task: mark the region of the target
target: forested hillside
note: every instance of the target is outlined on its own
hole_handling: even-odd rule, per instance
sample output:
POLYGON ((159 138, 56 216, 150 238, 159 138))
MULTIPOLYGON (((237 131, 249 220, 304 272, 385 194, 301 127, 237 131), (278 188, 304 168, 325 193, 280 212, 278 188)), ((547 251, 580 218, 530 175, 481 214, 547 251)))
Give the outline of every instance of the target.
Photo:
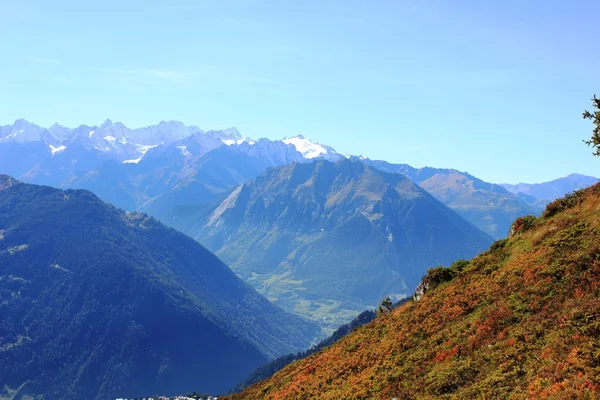
POLYGON ((7 176, 0 176, 0 388, 6 388, 18 399, 30 397, 47 400, 86 398, 98 400, 156 393, 183 393, 194 390, 212 393, 224 392, 270 358, 307 348, 319 333, 317 327, 275 307, 240 279, 214 255, 195 241, 143 214, 123 212, 83 190, 62 190, 21 183, 7 176))

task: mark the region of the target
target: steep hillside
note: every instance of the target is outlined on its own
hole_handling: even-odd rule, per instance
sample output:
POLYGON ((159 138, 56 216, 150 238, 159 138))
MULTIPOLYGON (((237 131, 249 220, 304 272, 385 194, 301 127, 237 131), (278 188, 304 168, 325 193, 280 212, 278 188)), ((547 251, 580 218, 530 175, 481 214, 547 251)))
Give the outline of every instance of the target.
POLYGON ((238 278, 215 256, 195 241, 143 214, 123 212, 101 201, 90 192, 79 190, 62 191, 48 187, 23 184, 7 176, 0 177, 0 388, 19 389, 14 398, 26 395, 47 400, 84 398, 101 400, 140 393, 184 393, 196 388, 206 392, 221 392, 228 389, 270 358, 307 348, 319 331, 316 327, 275 307, 238 278))
POLYGON ((393 164, 382 161, 365 160, 364 162, 384 171, 404 174, 443 203, 473 224, 496 239, 504 238, 508 233, 511 223, 518 217, 531 214, 538 214, 544 209, 537 204, 525 201, 509 191, 500 185, 485 182, 467 173, 451 169, 441 169, 428 167, 417 169, 405 164, 393 164))
POLYGON ((427 266, 434 264, 448 264, 458 257, 471 257, 489 245, 492 240, 402 175, 385 173, 359 162, 344 159, 334 164, 326 161, 318 161, 307 164, 294 164, 268 170, 256 179, 235 189, 227 198, 207 211, 202 210, 200 219, 188 224, 185 231, 217 254, 242 277, 270 299, 286 309, 314 318, 332 329, 349 320, 356 312, 377 304, 387 295, 402 298, 414 290, 427 266))
POLYGON ((429 271, 417 296, 421 300, 411 302, 363 327, 321 352, 285 368, 270 379, 253 386, 232 399, 361 399, 366 398, 389 399, 451 398, 472 399, 524 399, 537 398, 560 399, 598 399, 600 393, 600 184, 550 204, 541 218, 526 217, 515 221, 510 238, 499 241, 470 262, 458 262, 448 269, 436 268, 429 271))
POLYGON ((295 361, 303 359, 311 355, 324 349, 342 338, 357 328, 372 321, 377 316, 376 311, 366 310, 358 315, 355 319, 348 323, 343 325, 334 331, 332 335, 320 342, 316 345, 305 351, 296 353, 292 353, 282 356, 259 367, 255 370, 243 381, 238 384, 232 392, 240 391, 251 385, 271 377, 278 371, 295 361))
POLYGON ((577 174, 569 174, 571 175, 547 182, 530 184, 526 183, 520 183, 515 185, 507 184, 502 184, 506 189, 513 193, 527 195, 539 200, 544 200, 548 202, 563 196, 568 193, 577 190, 588 187, 600 181, 599 178, 577 174))
MULTIPOLYGON (((261 366, 251 373, 244 381, 237 385, 233 392, 240 391, 253 384, 271 377, 278 371, 293 362, 305 358, 322 350, 338 341, 356 329, 370 322, 376 318, 377 314, 377 310, 366 310, 361 313, 349 323, 343 325, 334 331, 332 335, 323 340, 316 345, 305 351, 294 354, 290 354, 280 357, 261 366)), ((392 307, 395 308, 406 303, 412 299, 410 296, 393 304, 392 307)))

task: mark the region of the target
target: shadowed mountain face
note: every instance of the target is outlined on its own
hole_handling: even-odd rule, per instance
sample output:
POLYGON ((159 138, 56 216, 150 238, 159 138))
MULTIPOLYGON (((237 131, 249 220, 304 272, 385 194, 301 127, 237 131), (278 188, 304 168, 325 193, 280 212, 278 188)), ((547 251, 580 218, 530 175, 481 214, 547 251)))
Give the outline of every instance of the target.
POLYGON ((503 238, 508 234, 511 223, 518 217, 526 215, 538 215, 542 210, 544 204, 540 205, 525 201, 499 185, 485 182, 467 173, 451 169, 441 169, 428 167, 417 169, 405 164, 393 164, 382 161, 365 160, 365 162, 383 171, 404 174, 443 203, 480 229, 497 239, 503 238))
POLYGON ((181 222, 175 225, 215 252, 241 276, 269 298, 286 309, 308 316, 332 327, 348 321, 355 312, 376 304, 387 295, 400 297, 412 292, 426 269, 433 265, 451 263, 455 258, 470 258, 493 240, 402 175, 385 173, 356 161, 345 160, 334 163, 319 161, 308 164, 294 164, 268 170, 256 179, 233 190, 227 197, 181 222))
POLYGON ((62 191, 48 187, 23 184, 7 176, 0 177, 0 387, 19 388, 19 395, 42 395, 48 400, 84 398, 101 400, 140 393, 180 393, 199 388, 207 392, 218 392, 226 390, 267 359, 308 347, 319 331, 316 327, 275 307, 239 278, 215 256, 195 241, 143 214, 123 212, 101 201, 92 193, 81 190, 62 191))
POLYGON ((587 190, 551 203, 540 218, 523 218, 515 221, 510 238, 496 242, 489 250, 468 262, 458 262, 448 269, 432 269, 423 280, 418 301, 412 301, 356 330, 322 351, 288 366, 273 376, 228 399, 281 399, 310 398, 337 399, 419 399, 423 398, 490 399, 524 398, 571 399, 600 399, 599 350, 600 318, 600 184, 587 190))

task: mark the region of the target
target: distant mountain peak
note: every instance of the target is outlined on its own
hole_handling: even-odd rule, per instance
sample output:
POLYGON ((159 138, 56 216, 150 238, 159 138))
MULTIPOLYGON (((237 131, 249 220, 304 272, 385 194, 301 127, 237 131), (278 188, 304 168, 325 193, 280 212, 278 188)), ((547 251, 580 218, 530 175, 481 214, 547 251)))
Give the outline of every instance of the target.
POLYGON ((288 138, 282 140, 283 143, 293 145, 296 149, 296 150, 302 154, 304 158, 311 159, 319 157, 328 154, 329 150, 325 147, 317 143, 315 143, 301 135, 297 135, 296 137, 288 138))
POLYGON ((12 186, 17 183, 21 183, 19 181, 12 177, 8 175, 0 175, 0 191, 4 190, 12 186))
POLYGON ((227 134, 231 135, 232 137, 241 138, 241 135, 237 128, 233 127, 232 127, 221 130, 227 134))
POLYGON ((184 126, 183 122, 174 120, 170 120, 166 121, 167 120, 161 120, 158 125, 160 126, 165 125, 171 125, 184 126))
POLYGON ((26 125, 32 125, 32 123, 22 118, 16 119, 13 125, 17 126, 26 125))
POLYGON ((105 128, 111 126, 113 123, 111 119, 107 118, 99 127, 100 128, 105 128))
POLYGON ((548 182, 534 183, 502 184, 502 186, 514 194, 522 193, 531 196, 536 199, 549 201, 563 196, 570 192, 590 186, 600 181, 600 179, 595 177, 574 173, 568 175, 548 182))
POLYGON ((564 178, 574 178, 591 179, 598 179, 598 178, 587 175, 576 173, 570 173, 564 178))

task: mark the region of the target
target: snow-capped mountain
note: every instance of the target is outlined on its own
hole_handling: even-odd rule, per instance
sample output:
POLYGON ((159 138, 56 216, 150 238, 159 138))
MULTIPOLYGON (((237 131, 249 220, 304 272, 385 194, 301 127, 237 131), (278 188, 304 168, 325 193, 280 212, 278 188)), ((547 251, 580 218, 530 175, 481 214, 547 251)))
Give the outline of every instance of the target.
POLYGON ((14 124, 0 127, 0 143, 17 143, 24 144, 36 142, 46 143, 48 156, 54 156, 60 153, 68 153, 71 147, 83 148, 94 153, 102 153, 101 157, 117 160, 124 163, 138 163, 146 152, 155 147, 167 147, 174 142, 183 140, 195 134, 215 140, 211 140, 221 146, 222 141, 238 141, 242 139, 237 129, 233 128, 222 130, 205 132, 196 126, 189 126, 177 121, 162 121, 158 124, 142 128, 132 129, 119 122, 112 122, 109 118, 99 126, 91 126, 83 125, 73 129, 56 124, 48 128, 41 127, 20 118, 14 124))
POLYGON ((166 156, 173 157, 175 153, 186 158, 199 157, 216 148, 226 144, 234 153, 244 153, 254 157, 259 155, 271 160, 273 165, 279 165, 283 162, 303 162, 321 159, 332 161, 338 161, 342 156, 331 147, 314 142, 301 135, 274 141, 266 139, 255 140, 251 138, 242 136, 236 128, 204 131, 196 126, 188 126, 178 121, 162 121, 158 124, 142 128, 132 129, 120 122, 114 122, 108 119, 99 126, 82 125, 74 129, 55 124, 48 129, 21 119, 10 125, 0 127, 0 144, 7 143, 27 144, 40 142, 47 144, 43 157, 52 157, 70 154, 75 164, 78 158, 87 157, 102 159, 111 159, 124 164, 137 164, 148 154, 149 158, 166 156), (83 156, 81 152, 90 152, 90 156, 83 156), (71 154, 76 147, 77 155, 71 154))
POLYGON ((255 178, 269 168, 278 167, 293 163, 307 163, 317 160, 338 161, 343 158, 360 161, 381 170, 405 175, 481 229, 497 238, 504 236, 515 217, 535 212, 549 200, 530 198, 521 193, 517 196, 462 172, 449 169, 424 168, 417 170, 409 166, 368 159, 364 156, 342 155, 330 147, 313 141, 301 135, 276 140, 247 138, 234 128, 204 131, 196 126, 188 126, 178 121, 163 121, 153 126, 132 129, 119 122, 106 121, 98 126, 82 125, 74 129, 55 124, 47 129, 24 120, 17 120, 14 124, 0 127, 0 173, 6 173, 26 182, 69 188, 83 188, 92 190, 106 200, 126 209, 143 209, 170 221, 169 210, 182 209, 214 197, 240 184, 255 178), (491 219, 490 204, 498 211, 491 219))
POLYGON ((23 119, 18 119, 14 124, 0 127, 0 142, 10 142, 25 143, 39 141, 48 141, 52 138, 51 133, 47 130, 37 125, 31 123, 23 119))
POLYGON ((288 144, 293 145, 299 153, 301 153, 304 158, 309 160, 316 159, 323 159, 334 162, 342 158, 343 157, 332 148, 321 144, 315 143, 301 135, 289 138, 284 138, 281 142, 288 144))

